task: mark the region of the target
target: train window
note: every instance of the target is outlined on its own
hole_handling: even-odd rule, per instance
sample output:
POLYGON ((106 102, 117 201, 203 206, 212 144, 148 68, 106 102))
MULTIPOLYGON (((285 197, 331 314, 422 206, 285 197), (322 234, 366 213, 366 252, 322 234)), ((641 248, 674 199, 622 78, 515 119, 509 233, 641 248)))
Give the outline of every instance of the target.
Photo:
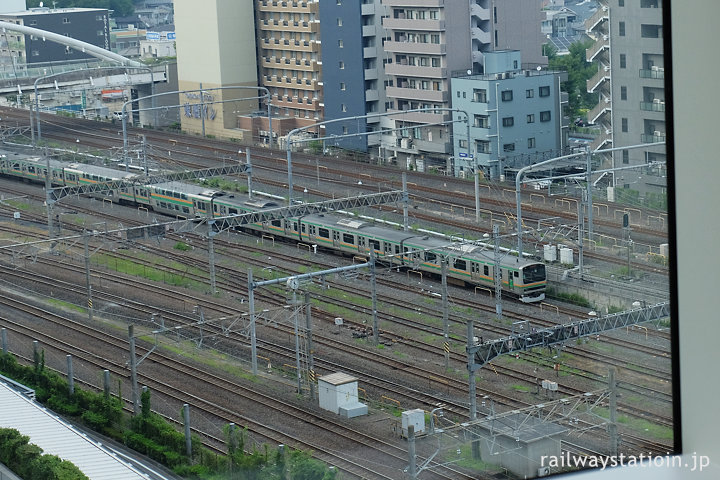
POLYGON ((485 276, 489 276, 489 266, 485 265, 484 266, 484 274, 485 276))
POLYGON ((320 227, 318 230, 318 235, 321 237, 326 238, 330 238, 330 234, 328 229, 320 227))
POLYGON ((216 204, 213 205, 213 210, 214 212, 218 212, 218 205, 216 204))
POLYGON ((400 249, 399 245, 396 245, 394 246, 395 254, 399 254, 400 253, 400 249))
POLYGON ((435 262, 437 257, 436 254, 435 254, 431 252, 425 252, 425 260, 428 262, 435 262))
POLYGON ((514 271, 513 274, 514 277, 517 278, 519 277, 519 273, 518 271, 514 271))
POLYGON ((305 233, 306 231, 306 224, 302 224, 301 226, 302 230, 302 233, 305 233))
POLYGON ((465 270, 467 269, 466 262, 465 260, 459 259, 455 259, 454 265, 456 269, 461 270, 465 270))
POLYGON ((33 166, 28 166, 27 171, 31 173, 34 173, 35 171, 35 167, 33 166))
POLYGON ((309 233, 312 235, 316 235, 316 226, 313 225, 309 225, 309 233))
POLYGON ((271 223, 271 225, 277 227, 281 227, 281 221, 279 220, 272 220, 271 223))
POLYGON ((374 250, 380 250, 380 242, 377 240, 372 239, 368 239, 369 243, 369 246, 374 250))
POLYGON ((238 214, 238 210, 235 208, 230 208, 229 211, 229 213, 234 215, 237 214, 238 214))
POLYGON ((183 213, 189 213, 189 208, 185 206, 183 206, 182 209, 183 213))
POLYGON ((345 233, 344 232, 342 236, 343 242, 352 244, 356 243, 354 241, 354 236, 351 234, 345 233))
POLYGON ((297 232, 298 230, 298 224, 297 222, 293 222, 293 230, 297 232))

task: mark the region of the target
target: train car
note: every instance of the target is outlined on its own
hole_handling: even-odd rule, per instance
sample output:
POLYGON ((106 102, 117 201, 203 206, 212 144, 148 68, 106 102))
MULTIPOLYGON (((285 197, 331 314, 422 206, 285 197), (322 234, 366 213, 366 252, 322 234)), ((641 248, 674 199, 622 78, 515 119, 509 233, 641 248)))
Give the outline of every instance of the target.
MULTIPOLYGON (((453 242, 444 238, 401 231, 388 226, 333 214, 313 214, 295 218, 280 219, 244 226, 246 230, 275 235, 341 253, 368 257, 373 251, 379 262, 410 268, 418 271, 441 275, 441 258, 448 258, 447 275, 449 281, 464 285, 493 287, 496 264, 493 253, 488 245, 453 242)), ((98 192, 92 196, 116 202, 143 206, 159 213, 187 219, 212 217, 225 217, 279 206, 275 201, 257 198, 252 200, 243 194, 235 194, 185 182, 166 182, 150 185, 136 185, 116 191, 98 192)), ((526 302, 536 302, 545 299, 546 280, 545 264, 505 253, 498 263, 502 289, 526 302)), ((132 180, 138 177, 136 173, 77 163, 72 164, 50 160, 52 185, 83 185, 118 180, 132 180)), ((0 156, 0 173, 37 182, 45 182, 47 161, 38 157, 0 156)))
MULTIPOLYGON (((493 253, 486 245, 458 243, 439 237, 414 234, 356 219, 330 214, 314 214, 301 217, 275 221, 261 227, 264 232, 283 236, 331 250, 368 257, 372 250, 379 262, 408 267, 412 269, 437 275, 441 274, 441 258, 448 258, 447 278, 452 282, 463 285, 494 287, 495 262, 493 253)), ((526 302, 536 302, 544 299, 546 284, 545 264, 506 254, 499 262, 502 289, 526 302)))

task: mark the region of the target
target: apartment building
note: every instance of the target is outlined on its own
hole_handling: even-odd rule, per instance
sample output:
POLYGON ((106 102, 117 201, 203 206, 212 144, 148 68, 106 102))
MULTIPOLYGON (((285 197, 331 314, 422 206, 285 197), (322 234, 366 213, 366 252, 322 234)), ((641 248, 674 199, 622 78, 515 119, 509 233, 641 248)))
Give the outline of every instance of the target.
MULTIPOLYGON (((108 10, 91 8, 56 8, 40 7, 22 11, 0 14, 0 21, 10 22, 62 35, 110 50, 110 38, 108 10)), ((0 57, 13 58, 19 63, 63 62, 88 59, 93 57, 83 51, 53 42, 46 41, 38 35, 26 35, 15 32, 3 32, 0 36, 0 57)))
MULTIPOLYGON (((665 142, 665 111, 662 0, 600 0, 600 7, 586 23, 587 32, 596 42, 587 51, 587 59, 598 63, 598 73, 586 83, 588 91, 598 95, 598 104, 588 115, 588 120, 600 126, 600 133, 591 146, 592 150, 661 142, 665 142)), ((664 192, 666 188, 665 168, 642 169, 616 170, 610 178, 612 186, 630 188, 640 191, 664 192)), ((619 151, 608 156, 604 167, 615 168, 645 165, 657 161, 664 162, 666 156, 664 147, 654 147, 619 151)))
POLYGON ((545 18, 541 10, 541 2, 537 0, 470 0, 470 23, 472 47, 472 67, 473 73, 486 73, 484 69, 484 53, 499 50, 519 50, 527 68, 547 65, 547 57, 543 56, 542 45, 547 40, 541 31, 541 24, 545 18))
POLYGON ((451 79, 453 104, 457 111, 453 113, 453 158, 448 171, 455 176, 471 177, 477 165, 484 176, 495 179, 504 177, 505 173, 564 154, 567 143, 568 121, 563 115, 563 109, 567 102, 567 94, 560 91, 560 84, 566 77, 566 73, 532 69, 521 69, 521 56, 519 51, 486 52, 485 67, 488 73, 481 75, 461 75, 451 79), (465 120, 469 116, 470 143, 468 143, 468 125, 465 120))
POLYGON ((260 85, 268 88, 271 93, 273 128, 280 136, 295 128, 308 127, 323 119, 322 96, 323 86, 321 73, 322 69, 320 34, 320 21, 318 15, 320 2, 316 0, 255 0, 255 15, 259 77, 260 85))
POLYGON ((380 27, 384 9, 380 0, 362 0, 362 2, 354 1, 322 2, 319 13, 323 45, 322 57, 323 99, 323 112, 325 122, 354 116, 353 120, 333 122, 324 125, 320 135, 326 139, 325 144, 352 150, 367 151, 369 146, 379 145, 379 135, 364 135, 380 129, 380 117, 372 115, 383 112, 385 99, 383 61, 383 31, 380 27), (355 137, 341 137, 357 133, 362 134, 355 137))
POLYGON ((425 0, 421 2, 406 0, 383 0, 381 4, 386 7, 386 15, 382 20, 382 27, 385 32, 385 90, 387 98, 384 109, 393 115, 383 119, 383 128, 395 130, 383 135, 380 156, 389 163, 397 164, 405 168, 424 171, 431 166, 445 167, 452 150, 449 124, 451 103, 449 95, 451 73, 458 70, 467 71, 471 64, 471 47, 469 23, 469 4, 465 2, 446 2, 442 0, 425 0))

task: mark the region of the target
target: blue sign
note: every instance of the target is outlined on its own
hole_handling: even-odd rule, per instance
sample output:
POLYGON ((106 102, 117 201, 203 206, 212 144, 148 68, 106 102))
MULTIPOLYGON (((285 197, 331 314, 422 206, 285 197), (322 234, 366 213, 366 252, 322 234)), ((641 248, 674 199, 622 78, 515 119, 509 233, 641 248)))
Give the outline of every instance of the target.
POLYGON ((174 32, 167 32, 167 39, 170 40, 175 40, 176 38, 176 33, 174 32))
POLYGON ((469 156, 469 158, 474 158, 474 157, 471 153, 471 155, 466 154, 468 153, 461 152, 457 155, 462 158, 467 158, 469 156))
POLYGON ((156 32, 147 32, 146 35, 146 39, 149 40, 159 40, 160 38, 160 33, 156 32))

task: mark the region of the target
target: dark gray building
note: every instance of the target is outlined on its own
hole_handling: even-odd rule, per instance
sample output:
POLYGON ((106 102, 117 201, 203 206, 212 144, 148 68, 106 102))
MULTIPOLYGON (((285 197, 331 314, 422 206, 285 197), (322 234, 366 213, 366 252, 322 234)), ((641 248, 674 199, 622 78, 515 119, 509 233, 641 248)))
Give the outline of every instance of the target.
MULTIPOLYGON (((58 9, 43 7, 19 12, 0 15, 0 20, 14 23, 62 35, 110 50, 110 36, 108 10, 91 8, 66 8, 58 9)), ((11 55, 27 63, 62 62, 92 58, 89 54, 73 48, 53 42, 43 40, 42 36, 36 35, 23 35, 18 41, 8 45, 13 51, 11 55)))
MULTIPOLYGON (((323 108, 325 121, 348 117, 366 115, 365 94, 365 83, 363 63, 363 26, 358 20, 361 16, 361 2, 321 2, 318 11, 321 28, 323 49, 322 56, 323 108)), ((366 120, 337 122, 326 125, 324 131, 319 132, 321 137, 337 136, 358 133, 364 133, 367 129, 366 120)), ((367 137, 359 136, 327 141, 326 146, 336 145, 347 149, 367 151, 367 137)))

